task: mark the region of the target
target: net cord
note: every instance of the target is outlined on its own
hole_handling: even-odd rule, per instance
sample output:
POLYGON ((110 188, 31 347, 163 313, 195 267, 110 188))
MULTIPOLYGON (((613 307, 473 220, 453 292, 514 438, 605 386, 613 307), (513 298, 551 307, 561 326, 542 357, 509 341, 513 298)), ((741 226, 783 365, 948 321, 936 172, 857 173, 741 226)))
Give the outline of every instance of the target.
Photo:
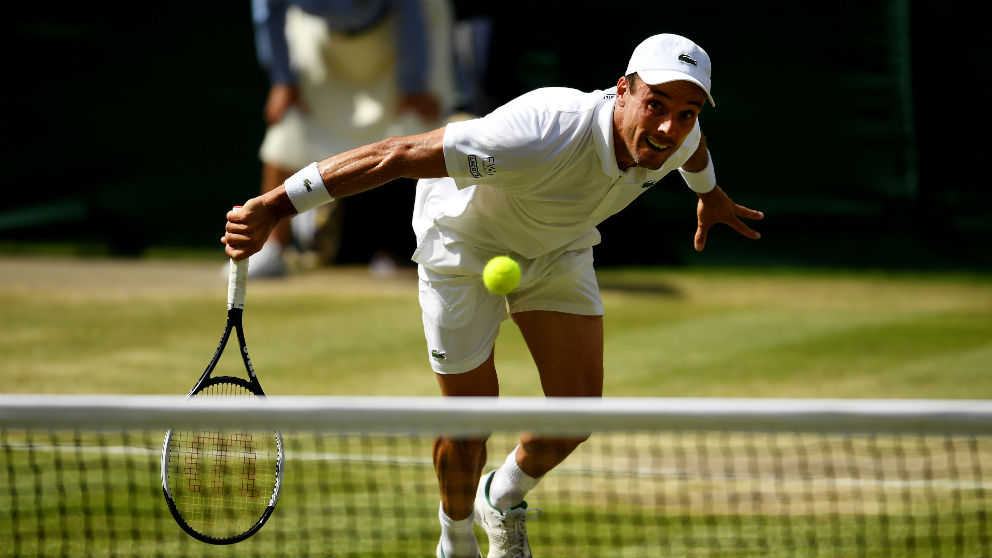
POLYGON ((974 400, 672 398, 579 398, 333 397, 279 396, 256 400, 188 400, 174 396, 134 395, 34 395, 4 394, 0 396, 0 428, 127 430, 205 427, 385 433, 443 433, 451 435, 474 435, 500 430, 565 435, 612 431, 690 430, 784 432, 868 432, 960 434, 992 434, 992 401, 974 400))

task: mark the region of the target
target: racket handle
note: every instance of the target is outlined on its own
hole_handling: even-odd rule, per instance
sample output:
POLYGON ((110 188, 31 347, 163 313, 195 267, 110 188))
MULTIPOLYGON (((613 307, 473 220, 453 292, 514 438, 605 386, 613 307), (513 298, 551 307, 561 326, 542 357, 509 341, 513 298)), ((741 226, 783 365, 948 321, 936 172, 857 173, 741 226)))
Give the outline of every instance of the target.
MULTIPOLYGON (((228 309, 236 308, 240 309, 244 308, 246 292, 246 287, 249 259, 236 260, 231 258, 228 291, 228 309)), ((236 210, 242 206, 234 206, 236 210)))

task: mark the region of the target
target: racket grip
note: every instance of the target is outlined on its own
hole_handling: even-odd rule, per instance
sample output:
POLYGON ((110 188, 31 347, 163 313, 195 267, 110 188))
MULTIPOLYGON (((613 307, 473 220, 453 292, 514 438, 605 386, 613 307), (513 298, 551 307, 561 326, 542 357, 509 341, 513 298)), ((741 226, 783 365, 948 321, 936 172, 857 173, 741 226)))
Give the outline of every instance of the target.
MULTIPOLYGON (((249 258, 239 260, 230 259, 230 268, 228 290, 228 309, 236 308, 240 309, 244 309, 249 258)), ((242 206, 234 206, 236 210, 242 206)))
POLYGON ((244 308, 246 293, 246 284, 249 259, 237 260, 230 260, 230 270, 228 290, 228 309, 236 308, 240 309, 244 308))

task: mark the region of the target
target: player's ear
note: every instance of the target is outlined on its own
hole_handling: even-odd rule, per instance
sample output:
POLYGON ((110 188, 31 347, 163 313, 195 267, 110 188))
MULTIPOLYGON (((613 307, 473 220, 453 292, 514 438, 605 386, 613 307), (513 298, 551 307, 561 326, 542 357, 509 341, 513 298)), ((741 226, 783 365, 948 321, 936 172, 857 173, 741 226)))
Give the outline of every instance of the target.
POLYGON ((617 98, 616 102, 619 106, 623 106, 625 101, 625 97, 629 89, 629 85, 628 81, 626 77, 622 77, 618 80, 616 92, 617 98))

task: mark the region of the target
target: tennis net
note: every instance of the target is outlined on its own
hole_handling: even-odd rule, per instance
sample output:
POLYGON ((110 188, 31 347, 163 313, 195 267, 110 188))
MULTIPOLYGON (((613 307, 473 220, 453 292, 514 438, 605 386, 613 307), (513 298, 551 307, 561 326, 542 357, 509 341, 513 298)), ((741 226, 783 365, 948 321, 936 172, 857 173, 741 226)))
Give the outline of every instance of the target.
POLYGON ((594 434, 528 495, 529 504, 543 511, 527 525, 534 556, 989 556, 992 452, 992 402, 921 400, 586 399, 332 398, 274 397, 260 403, 241 401, 201 402, 154 396, 0 396, 0 556, 433 556, 439 535, 437 483, 430 456, 435 435, 474 436, 491 432, 487 471, 499 465, 516 444, 519 430, 564 436, 594 434), (165 428, 277 428, 283 435, 286 456, 282 491, 274 514, 258 534, 232 546, 210 546, 192 539, 177 526, 163 500, 160 461, 165 428))

